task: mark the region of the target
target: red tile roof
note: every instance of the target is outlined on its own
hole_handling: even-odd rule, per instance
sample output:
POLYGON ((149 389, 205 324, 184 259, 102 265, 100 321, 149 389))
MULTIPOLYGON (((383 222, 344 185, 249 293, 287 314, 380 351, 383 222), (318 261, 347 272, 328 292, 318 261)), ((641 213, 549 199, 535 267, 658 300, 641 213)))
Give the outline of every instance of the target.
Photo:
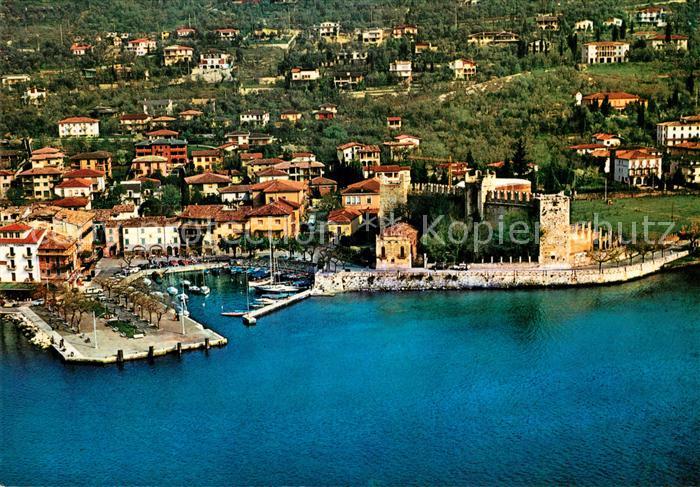
POLYGON ((275 201, 266 205, 252 210, 249 214, 249 216, 254 217, 287 216, 293 214, 294 210, 286 201, 275 201))
POLYGON ((146 135, 150 137, 161 137, 172 136, 177 137, 179 134, 179 132, 173 130, 163 129, 158 129, 160 130, 149 131, 151 132, 146 132, 145 136, 146 135))
POLYGON ((221 211, 224 207, 224 205, 188 205, 179 216, 180 218, 197 219, 211 220, 215 218, 219 211, 221 211))
POLYGON ((92 186, 92 182, 88 180, 79 178, 75 178, 73 179, 66 179, 56 186, 56 188, 89 188, 92 186))
POLYGON ((332 185, 336 185, 337 187, 337 182, 334 180, 321 176, 313 178, 309 183, 313 186, 332 185))
POLYGON ((88 206, 89 200, 83 197, 67 197, 51 201, 51 205, 56 206, 63 208, 84 208, 88 206))
POLYGON ((69 179, 74 178, 97 178, 106 176, 104 171, 103 171, 86 168, 87 169, 80 169, 67 172, 63 177, 69 179))
POLYGON ((252 191, 261 191, 264 193, 293 192, 303 191, 306 187, 304 183, 296 181, 286 180, 273 180, 255 184, 251 188, 252 191))
POLYGON ((378 178, 371 178, 350 185, 342 191, 342 194, 367 193, 374 194, 379 194, 381 184, 378 178))
POLYGON ((340 208, 342 209, 337 209, 330 212, 328 218, 328 223, 350 223, 362 215, 360 212, 351 208, 340 208))
POLYGON ((249 192, 251 187, 250 185, 233 185, 223 188, 218 189, 219 194, 249 192))
POLYGON ((216 149, 206 149, 204 150, 193 150, 191 154, 193 158, 194 157, 206 157, 213 156, 215 157, 220 155, 220 151, 216 149))
POLYGON ((50 175, 59 175, 63 173, 59 168, 51 167, 42 167, 40 168, 33 168, 19 173, 19 176, 29 176, 50 175))
POLYGON ((206 172, 204 173, 188 177, 185 178, 185 182, 189 185, 208 184, 231 184, 231 178, 227 176, 210 172, 206 172))
POLYGON ((100 122, 98 121, 100 120, 87 117, 79 116, 75 116, 77 117, 70 117, 63 119, 58 122, 58 124, 84 123, 91 123, 100 122))

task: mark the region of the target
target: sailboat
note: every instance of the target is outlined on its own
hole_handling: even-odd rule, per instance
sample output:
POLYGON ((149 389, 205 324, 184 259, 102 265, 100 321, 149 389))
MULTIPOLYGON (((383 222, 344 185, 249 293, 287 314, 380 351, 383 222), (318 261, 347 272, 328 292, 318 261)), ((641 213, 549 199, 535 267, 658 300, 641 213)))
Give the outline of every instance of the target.
POLYGON ((277 268, 276 261, 274 258, 274 250, 272 244, 272 240, 270 240, 270 271, 271 279, 270 284, 258 284, 254 286, 255 290, 260 293, 276 294, 293 293, 299 291, 298 287, 286 284, 276 283, 277 277, 279 272, 277 268))
POLYGON ((249 274, 245 273, 245 283, 246 299, 247 311, 221 312, 221 316, 230 317, 241 317, 248 313, 250 310, 249 286, 248 279, 248 275, 249 274))

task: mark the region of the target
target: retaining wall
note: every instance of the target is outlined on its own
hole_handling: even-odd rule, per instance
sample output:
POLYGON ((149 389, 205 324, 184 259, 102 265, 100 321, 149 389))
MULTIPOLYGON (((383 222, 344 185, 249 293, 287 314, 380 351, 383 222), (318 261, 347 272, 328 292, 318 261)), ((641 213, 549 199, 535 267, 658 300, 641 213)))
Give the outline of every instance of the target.
POLYGON ((586 285, 599 285, 623 282, 639 278, 659 271, 665 264, 686 256, 688 251, 670 253, 646 262, 624 266, 604 268, 602 272, 595 268, 577 269, 552 269, 529 266, 505 265, 501 268, 474 266, 466 271, 414 269, 402 271, 382 271, 370 270, 329 273, 319 272, 316 276, 314 289, 317 293, 328 294, 347 292, 370 291, 460 290, 476 288, 495 289, 539 287, 560 287, 586 285))

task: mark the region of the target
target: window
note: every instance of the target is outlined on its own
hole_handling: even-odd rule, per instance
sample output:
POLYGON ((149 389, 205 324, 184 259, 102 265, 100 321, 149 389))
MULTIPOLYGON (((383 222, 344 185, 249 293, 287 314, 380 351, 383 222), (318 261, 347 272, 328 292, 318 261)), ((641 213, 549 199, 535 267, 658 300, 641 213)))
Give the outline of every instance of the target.
POLYGON ((405 250, 403 246, 401 246, 399 255, 400 259, 405 259, 405 250))
POLYGON ((386 259, 386 251, 384 246, 382 246, 381 251, 381 259, 384 260, 386 259))

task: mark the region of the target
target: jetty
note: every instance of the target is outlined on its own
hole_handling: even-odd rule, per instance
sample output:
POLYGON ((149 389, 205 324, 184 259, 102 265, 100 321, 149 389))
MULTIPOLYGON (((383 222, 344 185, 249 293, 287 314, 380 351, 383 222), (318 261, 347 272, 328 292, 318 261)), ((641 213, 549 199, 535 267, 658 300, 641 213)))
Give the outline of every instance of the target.
POLYGON ((301 301, 312 295, 312 289, 309 289, 276 301, 275 302, 265 306, 251 311, 242 316, 243 322, 247 325, 253 325, 257 323, 257 319, 261 317, 288 306, 301 301))

